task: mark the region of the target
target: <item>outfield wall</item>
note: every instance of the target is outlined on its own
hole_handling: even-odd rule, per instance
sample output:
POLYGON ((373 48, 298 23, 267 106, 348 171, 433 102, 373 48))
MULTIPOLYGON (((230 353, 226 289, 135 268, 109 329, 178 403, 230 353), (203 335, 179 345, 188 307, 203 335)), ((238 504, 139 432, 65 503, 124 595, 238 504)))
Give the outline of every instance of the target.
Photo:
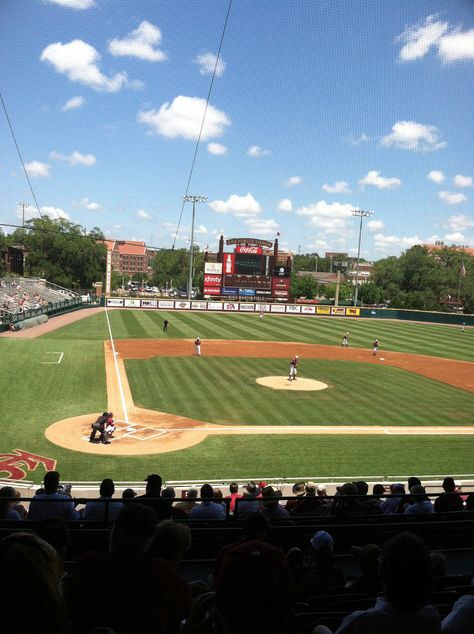
POLYGON ((167 310, 229 312, 275 314, 290 314, 341 317, 355 317, 404 320, 446 324, 474 326, 474 315, 454 314, 398 309, 384 309, 306 304, 279 304, 221 301, 126 298, 106 298, 106 307, 123 308, 167 310))

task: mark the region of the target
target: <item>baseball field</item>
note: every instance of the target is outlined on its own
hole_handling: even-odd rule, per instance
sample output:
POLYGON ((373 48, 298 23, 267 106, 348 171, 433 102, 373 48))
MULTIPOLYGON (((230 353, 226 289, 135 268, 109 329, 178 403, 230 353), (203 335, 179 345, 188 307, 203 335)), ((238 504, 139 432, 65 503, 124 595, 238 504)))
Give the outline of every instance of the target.
POLYGON ((118 481, 140 481, 149 473, 158 472, 167 480, 223 480, 244 478, 323 479, 358 476, 458 475, 473 474, 474 424, 474 329, 394 321, 296 316, 209 313, 98 309, 77 313, 72 323, 57 317, 31 331, 0 336, 0 398, 2 417, 0 443, 0 478, 24 478, 40 483, 46 469, 56 467, 64 480, 87 481, 111 477, 118 481), (110 445, 88 443, 91 424, 103 410, 113 411, 118 428, 110 445), (289 360, 298 353, 298 382, 287 382, 289 360), (194 355, 194 338, 202 338, 202 357, 194 355), (381 342, 377 356, 372 356, 371 343, 376 338, 381 342), (344 332, 349 331, 349 349, 340 346, 344 332), (162 331, 164 318, 171 322, 167 333, 162 331))

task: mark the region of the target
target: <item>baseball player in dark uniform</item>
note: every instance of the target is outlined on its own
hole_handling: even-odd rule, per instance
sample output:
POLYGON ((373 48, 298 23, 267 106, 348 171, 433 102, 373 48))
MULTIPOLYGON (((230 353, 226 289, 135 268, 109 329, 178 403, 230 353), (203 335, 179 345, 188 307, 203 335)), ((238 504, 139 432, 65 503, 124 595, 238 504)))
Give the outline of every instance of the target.
POLYGON ((298 355, 294 355, 296 356, 290 361, 289 371, 289 375, 288 379, 289 381, 293 380, 297 380, 297 367, 298 359, 299 359, 298 355))
POLYGON ((378 339, 375 339, 372 345, 373 345, 373 355, 376 356, 378 350, 379 344, 378 339))

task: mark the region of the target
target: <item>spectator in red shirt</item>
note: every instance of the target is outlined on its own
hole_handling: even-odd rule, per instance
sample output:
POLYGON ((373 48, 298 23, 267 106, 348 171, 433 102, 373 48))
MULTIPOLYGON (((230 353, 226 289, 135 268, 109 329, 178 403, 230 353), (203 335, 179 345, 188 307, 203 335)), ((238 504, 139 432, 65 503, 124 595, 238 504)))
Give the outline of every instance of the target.
POLYGON ((242 496, 238 491, 239 487, 237 482, 233 482, 229 484, 230 495, 225 497, 231 499, 230 506, 230 513, 233 513, 234 511, 235 504, 235 500, 242 497, 242 496))

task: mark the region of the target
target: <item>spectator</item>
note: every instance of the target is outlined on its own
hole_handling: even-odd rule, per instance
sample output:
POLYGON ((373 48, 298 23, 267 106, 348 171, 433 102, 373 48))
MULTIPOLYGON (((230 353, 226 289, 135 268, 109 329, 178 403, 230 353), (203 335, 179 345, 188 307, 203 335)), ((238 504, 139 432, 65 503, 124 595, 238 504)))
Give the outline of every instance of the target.
POLYGON ((157 521, 170 518, 172 502, 168 499, 164 499, 161 497, 162 479, 160 475, 156 474, 151 474, 145 479, 146 485, 146 490, 145 494, 136 498, 136 502, 146 505, 152 508, 156 515, 157 521))
POLYGON ((365 512, 367 514, 381 514, 380 502, 377 498, 368 495, 369 485, 364 481, 359 481, 355 483, 357 490, 358 495, 363 497, 358 498, 358 503, 365 512))
POLYGON ((44 492, 36 494, 32 499, 29 506, 28 519, 38 521, 50 517, 61 517, 67 520, 76 520, 81 518, 79 512, 75 510, 73 501, 68 494, 58 492, 60 478, 60 474, 56 471, 50 471, 45 474, 44 481, 44 492))
POLYGON ((270 522, 274 520, 282 520, 290 518, 290 514, 284 507, 280 505, 279 501, 282 494, 278 495, 279 491, 276 491, 272 486, 266 486, 262 491, 262 497, 264 501, 262 507, 261 512, 270 522))
POLYGON ((412 487, 411 492, 413 500, 413 504, 408 505, 404 512, 405 515, 410 515, 429 514, 434 513, 434 509, 433 505, 426 494, 425 488, 421 485, 416 485, 412 487))
POLYGON ((293 605, 293 589, 291 576, 282 551, 260 541, 249 541, 233 549, 228 553, 216 582, 216 631, 232 634, 282 634, 288 631, 293 605), (245 600, 236 603, 239 597, 245 597, 245 600))
POLYGON ((469 511, 473 511, 474 509, 474 494, 472 493, 470 494, 469 494, 466 500, 466 510, 469 511))
POLYGON ((470 595, 466 594, 457 599, 452 608, 451 612, 443 619, 441 628, 442 634, 474 634, 474 595, 470 595))
POLYGON ((317 490, 317 486, 314 482, 310 481, 305 484, 305 494, 295 506, 291 510, 291 515, 308 514, 316 514, 323 515, 327 514, 329 508, 325 499, 318 495, 316 495, 317 490))
POLYGON ((153 542, 148 552, 149 556, 161 558, 167 560, 177 569, 186 552, 190 550, 191 546, 191 532, 188 526, 183 523, 177 523, 172 520, 165 520, 158 524, 153 542))
POLYGON ((358 495, 356 484, 349 482, 337 487, 337 492, 329 512, 330 515, 346 516, 347 515, 362 515, 366 512, 364 507, 359 502, 356 496, 358 495))
POLYGON ((122 503, 125 503, 137 497, 137 493, 131 488, 126 488, 122 493, 122 498, 124 502, 122 503))
MULTIPOLYGON (((397 535, 386 543, 383 548, 379 573, 384 592, 384 596, 377 599, 374 607, 364 611, 357 611, 346 617, 338 629, 336 634, 375 633, 382 632, 386 634, 440 634, 440 615, 434 607, 428 605, 432 592, 431 564, 428 550, 420 538, 413 534, 406 532, 397 535)), ((313 634, 326 634, 331 631, 327 628, 317 626, 313 634)))
POLYGON ((385 498, 382 502, 381 506, 381 510, 383 514, 395 514, 400 512, 401 506, 403 502, 403 497, 405 494, 405 489, 403 484, 399 483, 395 483, 390 486, 390 497, 385 498))
POLYGON ((379 561, 381 553, 381 548, 377 545, 371 543, 361 547, 352 545, 351 549, 354 556, 358 563, 362 575, 357 577, 345 585, 352 591, 356 593, 364 593, 370 596, 375 596, 380 592, 381 588, 378 572, 379 568, 379 561))
POLYGON ((317 495, 320 497, 327 497, 327 493, 326 486, 324 485, 318 485, 317 488, 317 495))
POLYGON ((230 503, 230 512, 233 514, 235 506, 235 500, 242 497, 242 495, 238 492, 239 488, 238 483, 234 482, 233 482, 229 484, 230 495, 226 498, 230 498, 231 502, 230 503))
POLYGON ((201 488, 200 492, 202 503, 193 507, 190 513, 190 518, 193 519, 218 520, 224 520, 226 517, 225 507, 221 504, 213 501, 214 493, 212 486, 209 484, 204 484, 201 488))
POLYGON ((437 497, 434 503, 434 508, 435 512, 447 512, 463 510, 463 506, 464 506, 462 497, 455 491, 456 487, 455 480, 451 477, 445 477, 442 486, 444 491, 441 495, 437 497))
POLYGON ((22 496, 21 495, 20 491, 16 490, 15 491, 15 497, 18 501, 14 502, 12 506, 13 510, 17 511, 20 516, 21 519, 26 519, 27 517, 27 510, 23 504, 19 501, 22 496))
POLYGON ((79 558, 72 575, 68 596, 70 612, 73 623, 71 634, 87 634, 96 627, 108 627, 122 634, 177 633, 182 619, 187 616, 190 602, 190 593, 188 584, 179 578, 173 565, 165 560, 148 557, 147 552, 156 534, 156 518, 151 507, 132 502, 125 505, 117 517, 111 532, 109 554, 90 552, 79 558), (124 599, 119 605, 108 596, 100 593, 106 589, 119 589, 124 599))
POLYGON ((0 488, 0 520, 15 520, 19 521, 22 519, 17 511, 13 508, 15 495, 15 489, 10 486, 5 486, 0 488))
POLYGON ((170 500, 170 504, 171 508, 170 511, 170 515, 171 519, 188 519, 189 515, 182 509, 173 505, 176 497, 175 489, 171 485, 162 490, 162 498, 170 500))
POLYGON ((445 577, 447 574, 447 560, 445 555, 441 552, 431 552, 430 555, 432 574, 434 578, 439 577, 445 577))
POLYGON ((53 547, 56 550, 62 562, 66 557, 66 553, 70 544, 70 535, 66 520, 56 517, 44 518, 39 524, 36 530, 37 535, 53 547))
POLYGON ((59 589, 61 566, 58 554, 53 547, 39 537, 31 533, 16 532, 1 540, 0 551, 0 600, 2 605, 1 626, 3 633, 28 634, 35 632, 43 634, 63 634, 66 626, 65 612, 59 589))
POLYGON ((186 491, 186 498, 183 500, 181 500, 175 504, 175 508, 179 508, 186 512, 188 516, 193 507, 197 505, 196 499, 198 495, 198 491, 194 488, 191 488, 186 491))
POLYGON ((261 492, 257 484, 253 481, 249 481, 243 488, 244 492, 243 498, 242 498, 236 502, 237 516, 242 517, 258 511, 260 510, 261 506, 259 499, 261 492))
POLYGON ((295 497, 294 499, 287 500, 285 507, 289 512, 298 505, 300 500, 297 498, 303 497, 305 493, 305 482, 301 481, 297 481, 292 487, 292 492, 295 497))
POLYGON ((101 483, 99 492, 100 496, 99 500, 91 500, 87 502, 82 514, 83 520, 108 521, 114 521, 123 507, 123 503, 118 501, 112 501, 112 498, 115 492, 115 486, 112 479, 106 478, 101 483))
POLYGON ((305 559, 305 563, 301 566, 294 569, 293 573, 295 581, 295 587, 298 594, 306 596, 316 595, 319 591, 337 587, 342 588, 345 580, 343 571, 334 565, 333 553, 334 549, 334 541, 331 535, 325 531, 317 531, 310 541, 310 548, 305 559))

